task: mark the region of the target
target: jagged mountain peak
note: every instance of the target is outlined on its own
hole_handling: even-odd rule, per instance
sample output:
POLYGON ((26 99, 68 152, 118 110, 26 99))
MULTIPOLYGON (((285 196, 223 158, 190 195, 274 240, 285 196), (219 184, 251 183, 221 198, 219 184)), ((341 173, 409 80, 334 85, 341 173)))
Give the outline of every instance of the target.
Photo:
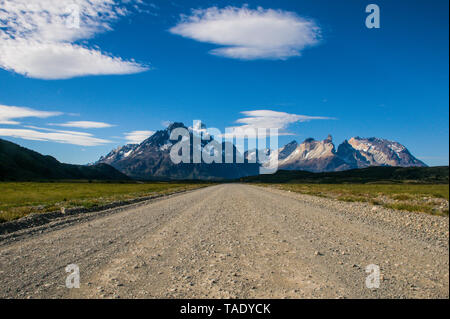
POLYGON ((127 145, 119 146, 111 151, 111 152, 104 156, 101 156, 97 163, 103 163, 110 164, 117 161, 129 156, 139 145, 140 144, 125 144, 127 145))
POLYGON ((311 137, 307 138, 303 141, 303 143, 301 144, 308 143, 312 143, 317 141, 313 138, 311 137))
POLYGON ((336 154, 342 159, 349 165, 353 168, 365 167, 370 166, 370 162, 368 162, 366 158, 347 141, 349 140, 344 140, 344 142, 339 145, 336 154))
POLYGON ((144 148, 153 147, 163 147, 172 144, 170 140, 170 134, 173 129, 180 128, 187 128, 183 123, 179 122, 174 122, 169 125, 163 130, 159 130, 152 135, 141 143, 138 148, 140 149, 144 148))
POLYGON ((167 126, 167 128, 165 130, 170 132, 171 131, 176 128, 188 128, 183 124, 185 123, 179 122, 174 122, 167 126))
POLYGON ((296 149, 298 146, 298 145, 297 141, 293 140, 280 149, 278 154, 279 160, 282 160, 286 158, 292 154, 296 149))
POLYGON ((315 138, 311 137, 305 139, 302 144, 306 143, 332 143, 333 141, 332 135, 330 133, 324 140, 320 141, 321 140, 316 140, 315 138))
POLYGON ((298 142, 295 140, 290 141, 292 142, 287 143, 284 147, 291 145, 298 145, 298 142))
POLYGON ((339 145, 336 152, 332 139, 332 135, 328 135, 326 139, 322 141, 318 141, 313 138, 308 138, 294 149, 287 154, 286 150, 286 146, 279 149, 278 155, 279 163, 279 168, 296 170, 321 171, 332 171, 366 167, 371 166, 426 166, 424 163, 412 156, 405 146, 397 142, 375 137, 365 138, 357 136, 345 141, 339 145))
POLYGON ((415 158, 404 145, 394 141, 375 137, 363 138, 358 136, 351 138, 348 142, 352 148, 358 151, 366 160, 370 165, 377 166, 403 166, 407 167, 414 166, 427 166, 423 162, 415 158))
MULTIPOLYGON (((236 178, 258 174, 260 165, 257 163, 225 163, 224 159, 225 155, 223 151, 226 143, 222 143, 222 163, 213 163, 211 164, 205 163, 202 159, 200 163, 194 162, 193 143, 191 146, 190 163, 185 163, 175 164, 172 160, 170 155, 171 147, 178 141, 170 141, 170 135, 172 130, 178 128, 184 128, 188 130, 191 137, 190 141, 193 142, 193 136, 199 132, 205 130, 207 126, 201 125, 190 128, 186 127, 182 122, 174 122, 164 129, 158 131, 138 145, 133 151, 130 156, 119 158, 115 161, 111 162, 112 166, 131 177, 139 179, 217 179, 236 178)), ((217 150, 213 145, 212 141, 201 140, 203 151, 209 152, 212 155, 217 154, 217 150)), ((232 148, 234 154, 238 157, 238 152, 234 144, 232 148)))
MULTIPOLYGON (((307 138, 300 144, 291 142, 278 150, 278 165, 280 169, 297 169, 313 171, 326 171, 344 168, 345 163, 335 155, 335 148, 330 135, 325 140, 321 141, 316 140, 313 138, 307 138)), ((276 152, 272 154, 275 156, 276 152)))
MULTIPOLYGON (((256 160, 258 165, 266 165, 278 159, 278 169, 303 170, 316 172, 335 171, 373 166, 426 166, 424 163, 412 156, 406 147, 397 142, 375 137, 365 138, 356 136, 344 141, 336 149, 330 133, 324 140, 317 140, 311 137, 306 139, 300 144, 293 140, 277 150, 266 149, 264 158, 259 158, 256 150, 248 150, 243 154, 247 164, 256 160)), ((164 129, 158 131, 139 145, 129 144, 111 151, 107 156, 100 158, 99 162, 111 164, 123 172, 137 178, 163 177, 174 178, 204 178, 208 175, 225 177, 228 173, 231 176, 247 175, 257 167, 241 167, 230 165, 226 168, 221 164, 216 163, 214 167, 204 163, 183 165, 179 166, 170 162, 169 154, 172 146, 176 141, 170 141, 170 134, 173 129, 181 127, 188 129, 192 139, 196 133, 206 131, 206 126, 199 122, 189 128, 180 122, 174 122, 164 129)), ((208 149, 210 141, 201 140, 202 146, 208 149)), ((233 146, 233 153, 238 154, 237 149, 233 146)), ((210 152, 216 152, 213 146, 210 152)))

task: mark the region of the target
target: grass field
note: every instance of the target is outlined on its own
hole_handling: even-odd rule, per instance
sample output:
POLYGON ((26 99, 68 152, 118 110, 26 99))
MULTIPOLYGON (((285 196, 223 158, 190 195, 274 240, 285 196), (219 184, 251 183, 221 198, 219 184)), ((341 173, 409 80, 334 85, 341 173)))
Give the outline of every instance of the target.
POLYGON ((343 201, 352 202, 369 202, 373 204, 395 209, 419 212, 445 216, 449 216, 449 185, 437 184, 333 184, 294 184, 257 184, 263 186, 274 186, 281 189, 317 196, 332 198, 343 201))
POLYGON ((99 183, 75 182, 0 182, 0 222, 12 220, 25 216, 31 213, 40 213, 60 210, 63 206, 65 209, 79 207, 90 208, 107 204, 118 201, 127 200, 154 195, 171 193, 183 190, 189 190, 205 186, 209 184, 191 183, 166 183, 162 182, 148 183, 99 183))

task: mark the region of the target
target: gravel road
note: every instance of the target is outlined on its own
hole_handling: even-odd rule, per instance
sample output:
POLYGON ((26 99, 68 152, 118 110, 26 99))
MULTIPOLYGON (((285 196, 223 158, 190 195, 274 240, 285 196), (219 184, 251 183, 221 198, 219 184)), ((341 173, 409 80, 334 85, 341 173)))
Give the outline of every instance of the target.
POLYGON ((360 203, 347 203, 268 188, 238 184, 223 184, 171 196, 110 214, 99 214, 94 218, 31 232, 0 238, 0 298, 449 298, 449 218, 395 211, 360 203), (80 288, 68 289, 65 285, 67 274, 64 267, 75 263, 80 269, 80 288), (380 266, 380 288, 366 288, 366 266, 371 264, 380 266))

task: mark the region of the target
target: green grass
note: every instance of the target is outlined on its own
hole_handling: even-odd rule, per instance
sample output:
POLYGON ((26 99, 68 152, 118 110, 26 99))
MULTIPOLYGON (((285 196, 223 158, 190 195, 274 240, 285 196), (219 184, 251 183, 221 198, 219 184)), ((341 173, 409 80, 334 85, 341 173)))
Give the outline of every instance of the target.
POLYGON ((298 184, 257 184, 263 186, 274 185, 280 189, 292 191, 310 195, 326 197, 348 202, 368 202, 374 205, 380 205, 394 209, 448 216, 449 184, 439 184, 298 184))
POLYGON ((0 182, 0 222, 8 221, 22 217, 32 213, 40 213, 60 210, 62 206, 67 209, 77 207, 91 208, 108 204, 117 201, 126 200, 155 195, 172 193, 177 191, 194 189, 208 185, 199 183, 166 183, 162 182, 144 183, 98 183, 76 182, 0 182))

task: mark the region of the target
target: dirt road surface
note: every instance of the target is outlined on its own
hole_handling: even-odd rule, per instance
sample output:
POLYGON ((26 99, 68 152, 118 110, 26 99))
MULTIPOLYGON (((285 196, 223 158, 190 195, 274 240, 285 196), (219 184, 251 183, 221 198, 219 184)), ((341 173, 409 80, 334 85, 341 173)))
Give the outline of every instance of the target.
POLYGON ((241 184, 223 184, 172 196, 112 214, 99 214, 94 218, 58 227, 49 227, 36 231, 0 238, 0 298, 449 298, 449 275, 448 218, 421 214, 394 211, 359 203, 346 203, 273 189, 241 184), (81 287, 70 289, 65 286, 68 274, 65 269, 70 263, 79 266, 81 287), (366 267, 372 264, 380 268, 380 288, 366 288, 366 267))

